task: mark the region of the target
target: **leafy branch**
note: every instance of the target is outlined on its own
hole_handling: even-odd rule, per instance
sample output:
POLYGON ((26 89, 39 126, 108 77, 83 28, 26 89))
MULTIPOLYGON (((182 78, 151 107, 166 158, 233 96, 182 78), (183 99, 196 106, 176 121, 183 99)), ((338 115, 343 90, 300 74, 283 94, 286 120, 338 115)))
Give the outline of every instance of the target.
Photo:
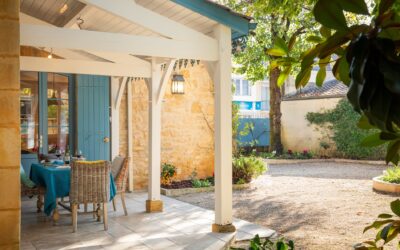
POLYGON ((291 73, 294 67, 299 65, 300 70, 296 77, 295 83, 297 88, 303 87, 308 84, 313 67, 318 64, 319 68, 316 79, 316 84, 321 87, 326 77, 326 67, 333 59, 334 63, 332 70, 335 78, 349 86, 347 96, 354 109, 362 115, 362 124, 367 124, 361 128, 376 128, 381 131, 373 137, 367 137, 361 145, 370 146, 387 144, 386 162, 399 163, 400 157, 400 31, 399 0, 380 0, 370 14, 365 0, 354 0, 350 1, 340 0, 318 0, 313 9, 314 18, 321 24, 320 34, 315 36, 309 36, 308 40, 315 43, 313 47, 305 52, 298 58, 293 57, 290 52, 289 45, 284 43, 283 39, 276 39, 272 47, 267 50, 268 54, 276 57, 271 67, 278 67, 284 72, 278 83, 282 84, 291 73), (363 15, 372 19, 369 25, 360 23, 352 24, 347 20, 345 13, 351 13, 355 15, 363 15))

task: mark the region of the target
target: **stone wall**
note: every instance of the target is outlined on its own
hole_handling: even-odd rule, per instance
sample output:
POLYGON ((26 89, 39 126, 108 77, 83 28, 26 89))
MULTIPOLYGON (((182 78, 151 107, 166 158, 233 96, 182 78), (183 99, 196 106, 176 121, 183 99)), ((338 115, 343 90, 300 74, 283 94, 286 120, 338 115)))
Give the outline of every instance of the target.
POLYGON ((19 0, 2 0, 0 3, 0 112, 1 116, 0 123, 0 219, 1 223, 0 230, 0 249, 19 249, 20 233, 20 179, 19 175, 20 157, 20 123, 19 118, 20 106, 19 102, 20 80, 19 57, 20 53, 19 38, 19 0))
MULTIPOLYGON (((188 179, 194 170, 196 170, 198 179, 213 175, 214 161, 214 104, 213 85, 204 65, 201 64, 181 70, 180 73, 184 75, 185 81, 185 95, 175 95, 171 94, 170 81, 163 100, 162 116, 161 161, 175 165, 178 169, 177 180, 188 179)), ((133 151, 134 185, 135 189, 143 189, 147 187, 148 175, 148 93, 146 85, 144 81, 135 81, 132 86, 132 104, 133 151)), ((127 156, 127 127, 126 92, 121 102, 120 119, 120 153, 127 156)))

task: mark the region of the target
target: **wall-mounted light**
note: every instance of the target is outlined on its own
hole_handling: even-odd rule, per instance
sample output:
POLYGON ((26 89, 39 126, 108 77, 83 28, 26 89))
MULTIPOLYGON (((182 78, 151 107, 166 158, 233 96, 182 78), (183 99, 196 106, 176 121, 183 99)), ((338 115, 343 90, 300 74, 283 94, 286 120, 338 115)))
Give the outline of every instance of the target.
POLYGON ((171 92, 173 94, 184 94, 184 86, 185 80, 183 76, 183 75, 178 74, 174 74, 172 79, 171 92))

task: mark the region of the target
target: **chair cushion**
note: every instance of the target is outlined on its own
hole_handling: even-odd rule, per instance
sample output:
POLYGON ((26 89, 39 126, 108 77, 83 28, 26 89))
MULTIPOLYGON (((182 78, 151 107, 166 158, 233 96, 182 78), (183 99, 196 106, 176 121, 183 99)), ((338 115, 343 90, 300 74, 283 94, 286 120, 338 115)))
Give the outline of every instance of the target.
POLYGON ((35 183, 31 180, 29 178, 26 174, 24 169, 21 163, 20 165, 20 175, 21 183, 25 186, 29 188, 33 188, 35 187, 35 183))
POLYGON ((116 156, 112 162, 111 170, 113 178, 115 179, 120 171, 124 163, 125 157, 120 156, 116 156))

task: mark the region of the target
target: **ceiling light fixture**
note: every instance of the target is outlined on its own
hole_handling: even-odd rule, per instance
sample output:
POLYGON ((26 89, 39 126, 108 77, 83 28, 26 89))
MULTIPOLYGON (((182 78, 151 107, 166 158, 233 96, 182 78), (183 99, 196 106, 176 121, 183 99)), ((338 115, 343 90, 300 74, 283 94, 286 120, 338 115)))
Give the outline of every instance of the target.
POLYGON ((60 8, 59 12, 60 14, 64 14, 68 9, 69 8, 67 4, 65 4, 60 8))
POLYGON ((47 59, 52 59, 53 57, 53 49, 51 48, 50 52, 47 57, 49 58, 47 59))

